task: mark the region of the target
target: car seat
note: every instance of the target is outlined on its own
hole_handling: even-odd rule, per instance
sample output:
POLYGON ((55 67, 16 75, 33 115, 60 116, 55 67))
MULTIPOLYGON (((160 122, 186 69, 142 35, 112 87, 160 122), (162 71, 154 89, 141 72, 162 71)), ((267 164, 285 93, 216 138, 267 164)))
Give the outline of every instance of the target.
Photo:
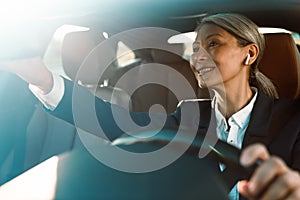
POLYGON ((277 89, 279 94, 279 98, 291 98, 295 99, 300 97, 300 59, 299 52, 293 39, 292 35, 289 33, 268 33, 264 34, 266 43, 266 47, 262 59, 259 64, 259 68, 261 72, 271 79, 277 89))

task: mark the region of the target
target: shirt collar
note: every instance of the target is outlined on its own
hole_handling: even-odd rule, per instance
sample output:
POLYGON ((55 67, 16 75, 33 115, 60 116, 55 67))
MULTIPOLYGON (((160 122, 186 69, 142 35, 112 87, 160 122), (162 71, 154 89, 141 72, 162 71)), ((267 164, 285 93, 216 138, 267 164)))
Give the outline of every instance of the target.
MULTIPOLYGON (((252 91, 255 92, 255 93, 251 100, 247 105, 237 112, 232 115, 229 119, 233 119, 237 125, 241 128, 248 124, 248 120, 249 122, 251 112, 254 106, 254 104, 257 98, 257 88, 253 87, 251 87, 252 91)), ((222 125, 222 122, 226 127, 227 125, 226 120, 219 110, 217 105, 216 96, 214 96, 212 100, 212 108, 213 108, 215 112, 217 125, 218 127, 222 125)))

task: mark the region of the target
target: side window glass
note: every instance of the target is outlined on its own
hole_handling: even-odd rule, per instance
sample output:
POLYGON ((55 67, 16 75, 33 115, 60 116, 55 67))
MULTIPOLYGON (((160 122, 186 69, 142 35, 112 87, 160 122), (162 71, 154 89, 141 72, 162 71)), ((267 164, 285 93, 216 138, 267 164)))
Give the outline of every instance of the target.
POLYGON ((135 53, 127 46, 121 41, 120 40, 117 44, 116 58, 117 58, 116 62, 117 66, 122 68, 123 67, 127 66, 137 61, 135 53))

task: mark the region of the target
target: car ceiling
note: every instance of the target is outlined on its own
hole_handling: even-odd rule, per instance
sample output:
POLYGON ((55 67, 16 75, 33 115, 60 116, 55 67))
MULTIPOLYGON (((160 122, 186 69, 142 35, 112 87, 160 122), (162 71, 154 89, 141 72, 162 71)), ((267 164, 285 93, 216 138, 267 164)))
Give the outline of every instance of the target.
MULTIPOLYGON (((167 28, 181 32, 185 32, 194 31, 200 16, 207 14, 226 12, 234 12, 244 14, 250 18, 260 26, 267 26, 283 28, 300 33, 300 27, 298 23, 300 20, 300 0, 254 0, 250 1, 240 0, 110 0, 106 1, 94 0, 46 0, 37 7, 28 4, 27 6, 45 14, 40 18, 23 22, 24 24, 11 31, 2 31, 1 34, 0 46, 5 47, 10 44, 12 50, 10 51, 5 48, 0 49, 1 54, 0 59, 15 58, 19 58, 19 55, 14 55, 15 52, 22 52, 22 56, 39 55, 43 54, 53 34, 58 27, 65 24, 69 24, 83 26, 96 30, 96 32, 106 32, 111 35, 134 28, 143 27, 160 27, 167 28), (26 49, 28 42, 35 38, 38 34, 38 39, 41 47, 28 52, 28 55, 23 55, 22 49, 26 49), (10 32, 18 34, 17 40, 11 37, 10 32), (29 31, 33 32, 36 34, 23 33, 29 31)), ((3 30, 9 30, 4 28, 7 18, 1 16, 0 20, 3 30)))
MULTIPOLYGON (((85 7, 80 6, 80 0, 77 0, 77 9, 81 9, 80 15, 70 18, 64 21, 75 24, 87 26, 109 32, 111 34, 117 33, 121 31, 133 28, 151 26, 169 28, 182 32, 193 31, 201 15, 225 12, 234 12, 244 14, 250 18, 260 26, 268 26, 285 28, 296 32, 300 32, 300 27, 298 23, 300 20, 300 1, 296 0, 255 0, 251 1, 237 0, 166 0, 162 1, 156 0, 114 0, 103 2, 90 0, 85 2, 85 7)), ((76 5, 69 9, 76 14, 76 5)))

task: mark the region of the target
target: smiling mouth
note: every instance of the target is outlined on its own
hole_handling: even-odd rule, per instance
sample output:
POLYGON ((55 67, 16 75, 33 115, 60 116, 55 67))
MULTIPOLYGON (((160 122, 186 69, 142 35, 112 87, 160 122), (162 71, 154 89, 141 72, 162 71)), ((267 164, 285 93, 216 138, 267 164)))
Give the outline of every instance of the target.
POLYGON ((202 67, 204 68, 200 68, 198 71, 198 74, 201 75, 203 75, 214 70, 216 68, 214 67, 202 67))

